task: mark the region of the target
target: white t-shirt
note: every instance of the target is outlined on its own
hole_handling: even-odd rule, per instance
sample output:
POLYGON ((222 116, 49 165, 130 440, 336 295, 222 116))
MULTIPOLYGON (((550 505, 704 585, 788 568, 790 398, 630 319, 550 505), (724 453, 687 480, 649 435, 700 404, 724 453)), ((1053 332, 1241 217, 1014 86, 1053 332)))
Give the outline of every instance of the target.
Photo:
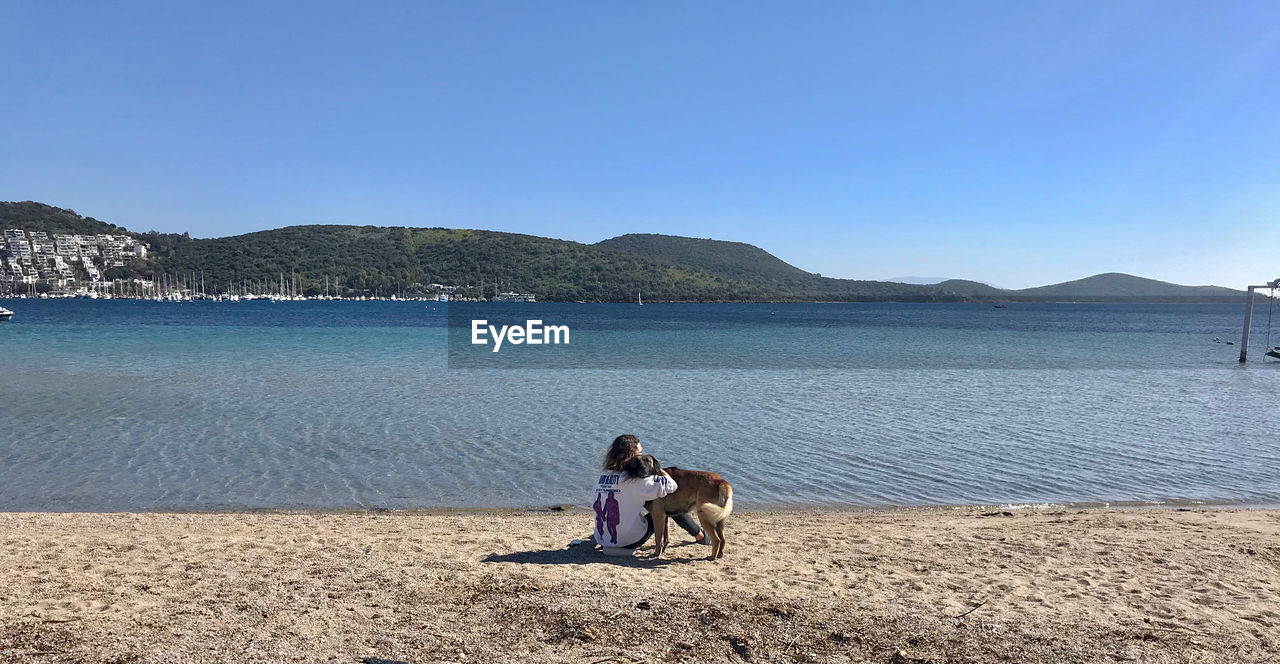
POLYGON ((599 476, 592 506, 595 513, 595 537, 597 542, 605 547, 627 546, 635 543, 647 534, 648 526, 644 514, 644 502, 668 495, 679 488, 675 481, 664 475, 659 475, 642 478, 632 478, 628 473, 607 471, 599 476))

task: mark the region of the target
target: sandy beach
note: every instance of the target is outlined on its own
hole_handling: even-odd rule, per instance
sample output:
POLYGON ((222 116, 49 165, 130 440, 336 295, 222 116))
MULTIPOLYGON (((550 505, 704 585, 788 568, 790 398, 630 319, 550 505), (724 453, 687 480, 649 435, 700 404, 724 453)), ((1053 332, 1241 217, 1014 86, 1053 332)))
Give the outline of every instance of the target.
POLYGON ((704 561, 705 549, 676 530, 666 560, 614 559, 567 543, 592 527, 589 512, 551 511, 314 513, 310 512, 90 514, 5 513, 0 522, 0 661, 41 662, 690 662, 1265 662, 1280 656, 1280 510, 934 509, 736 513, 729 523, 725 559, 704 561))

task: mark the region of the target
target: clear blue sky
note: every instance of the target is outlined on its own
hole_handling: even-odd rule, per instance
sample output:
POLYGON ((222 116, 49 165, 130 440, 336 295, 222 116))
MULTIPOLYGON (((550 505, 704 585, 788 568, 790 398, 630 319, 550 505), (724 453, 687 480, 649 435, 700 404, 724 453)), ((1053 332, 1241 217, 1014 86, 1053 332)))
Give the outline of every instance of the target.
POLYGON ((732 3, 486 2, 0 2, 0 133, 0 200, 39 200, 127 226, 211 237, 296 224, 341 223, 485 228, 592 242, 626 232, 654 232, 749 241, 805 269, 841 277, 949 276, 1023 287, 1116 270, 1183 283, 1237 285, 1280 277, 1280 5, 1276 2, 736 2, 732 3))

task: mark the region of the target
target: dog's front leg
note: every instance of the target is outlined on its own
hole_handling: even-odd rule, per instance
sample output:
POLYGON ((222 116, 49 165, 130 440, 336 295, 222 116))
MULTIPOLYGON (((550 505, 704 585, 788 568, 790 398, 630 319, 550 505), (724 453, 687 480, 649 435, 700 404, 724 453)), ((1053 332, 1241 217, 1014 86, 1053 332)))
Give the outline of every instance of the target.
POLYGON ((667 543, 668 520, 663 503, 662 499, 655 499, 649 503, 650 513, 653 524, 654 531, 655 551, 651 557, 655 559, 661 558, 664 554, 667 543))

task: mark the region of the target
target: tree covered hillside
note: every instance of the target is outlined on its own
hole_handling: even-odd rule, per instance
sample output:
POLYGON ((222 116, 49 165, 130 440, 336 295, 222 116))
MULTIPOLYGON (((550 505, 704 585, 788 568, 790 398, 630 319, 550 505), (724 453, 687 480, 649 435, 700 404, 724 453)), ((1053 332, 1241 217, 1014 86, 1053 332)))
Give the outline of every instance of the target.
POLYGON ((757 247, 744 243, 654 234, 629 234, 602 241, 596 245, 621 250, 640 256, 668 261, 685 268, 703 271, 726 278, 751 282, 785 293, 790 299, 847 301, 870 300, 948 300, 999 295, 1001 290, 978 282, 954 280, 928 286, 891 282, 829 278, 799 269, 757 247))
POLYGON ((0 228, 79 234, 127 234, 149 245, 147 257, 104 270, 105 279, 168 276, 168 282, 204 283, 208 292, 236 291, 245 286, 254 291, 276 290, 283 274, 291 289, 307 294, 334 293, 345 295, 425 292, 432 283, 462 287, 459 295, 491 297, 500 290, 531 293, 544 300, 633 301, 640 292, 647 301, 949 301, 979 299, 1018 300, 1222 300, 1238 298, 1242 293, 1219 287, 1189 287, 1116 273, 1020 291, 999 289, 979 282, 954 279, 931 285, 829 278, 796 268, 758 247, 743 243, 652 234, 627 234, 591 245, 535 236, 479 230, 332 225, 295 226, 224 238, 196 239, 184 234, 138 233, 67 210, 33 202, 0 202, 0 228))
POLYGON ((1217 286, 1186 286, 1120 273, 1105 273, 1077 280, 1016 291, 1019 296, 1042 297, 1222 297, 1229 297, 1242 295, 1240 291, 1217 286))
POLYGON ((619 250, 709 272, 726 278, 773 286, 781 290, 810 287, 820 277, 796 268, 758 247, 746 243, 653 234, 627 234, 599 242, 595 246, 619 250))
POLYGON ((485 231, 364 226, 299 226, 218 239, 196 239, 146 235, 165 270, 181 274, 202 273, 220 287, 245 281, 275 283, 281 274, 295 273, 303 292, 323 292, 327 280, 355 292, 412 292, 433 283, 467 287, 460 294, 492 297, 499 289, 533 293, 548 300, 631 300, 639 291, 652 300, 735 300, 765 298, 775 295, 764 288, 653 260, 582 244, 532 236, 485 231))
POLYGON ((38 232, 93 235, 102 234, 128 234, 124 228, 89 217, 84 217, 69 209, 65 209, 31 201, 19 202, 8 202, 0 201, 0 230, 12 228, 38 232))

